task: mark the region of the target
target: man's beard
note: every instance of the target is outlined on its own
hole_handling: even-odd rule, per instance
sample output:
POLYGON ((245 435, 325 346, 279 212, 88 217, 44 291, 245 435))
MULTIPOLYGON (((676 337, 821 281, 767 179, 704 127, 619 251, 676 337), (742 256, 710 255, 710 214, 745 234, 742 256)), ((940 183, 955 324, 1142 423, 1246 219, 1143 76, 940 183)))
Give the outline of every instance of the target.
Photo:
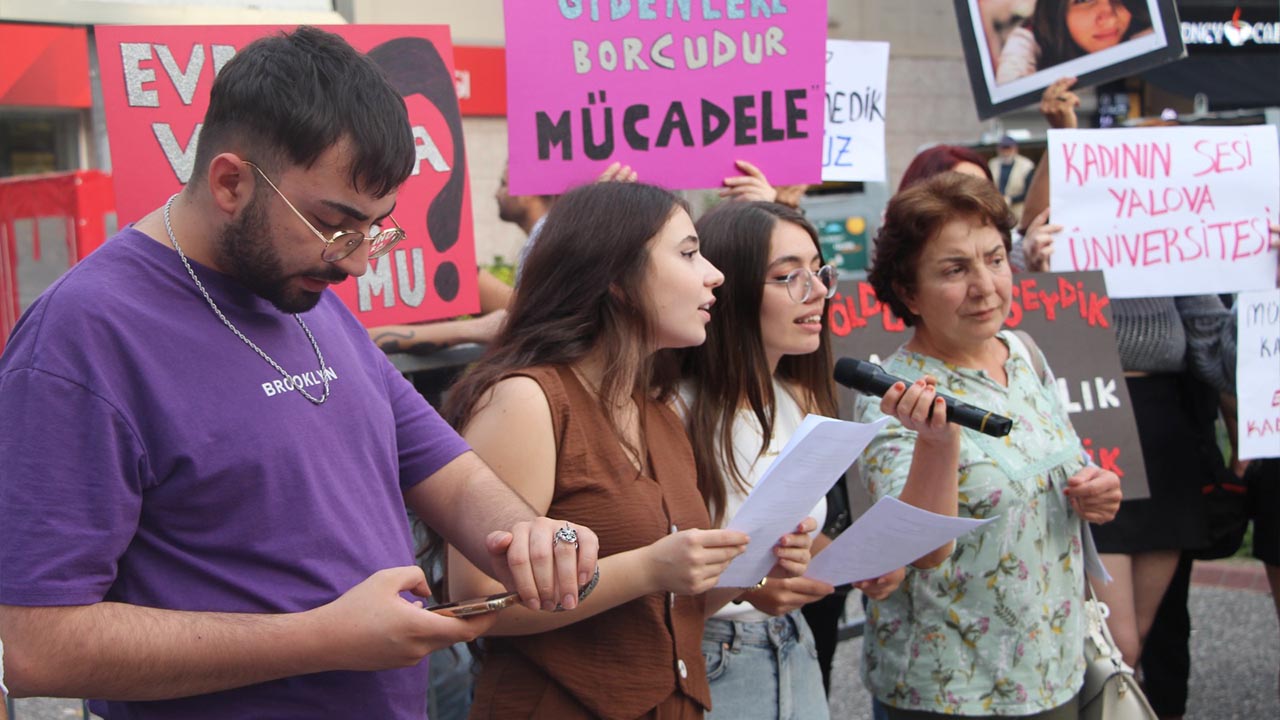
MULTIPOLYGON (((271 229, 265 206, 266 199, 256 194, 239 219, 224 227, 218 238, 217 249, 221 266, 228 269, 230 274, 254 293, 267 301, 284 313, 300 313, 309 311, 320 301, 322 294, 301 289, 289 289, 290 280, 297 276, 285 274, 278 254, 271 241, 271 229)), ((334 267, 329 266, 308 275, 338 283, 346 279, 347 275, 334 267)), ((319 260, 321 246, 317 241, 316 255, 319 260)))

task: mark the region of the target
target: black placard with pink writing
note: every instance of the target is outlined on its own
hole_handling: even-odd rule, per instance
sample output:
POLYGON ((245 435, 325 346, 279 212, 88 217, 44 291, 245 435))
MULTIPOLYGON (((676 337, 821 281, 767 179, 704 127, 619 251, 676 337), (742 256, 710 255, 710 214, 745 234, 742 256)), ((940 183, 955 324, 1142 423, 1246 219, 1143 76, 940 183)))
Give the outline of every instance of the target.
MULTIPOLYGON (((1126 500, 1150 496, 1130 400, 1118 354, 1110 304, 1101 272, 1074 272, 1016 275, 1012 291, 1012 308, 1005 327, 1027 331, 1045 354, 1077 432, 1095 464, 1119 474, 1126 500)), ((832 332, 835 355, 880 362, 911 337, 911 330, 878 301, 871 285, 864 281, 844 281, 830 304, 827 320, 832 332)), ((854 392, 840 388, 841 416, 849 417, 854 392)), ((853 482, 855 495, 862 490, 853 482)))

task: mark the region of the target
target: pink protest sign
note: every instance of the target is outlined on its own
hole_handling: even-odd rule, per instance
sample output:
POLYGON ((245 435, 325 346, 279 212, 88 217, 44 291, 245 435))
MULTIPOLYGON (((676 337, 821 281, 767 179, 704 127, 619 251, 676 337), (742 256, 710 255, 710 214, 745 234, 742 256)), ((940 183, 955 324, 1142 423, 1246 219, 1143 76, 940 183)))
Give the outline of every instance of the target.
POLYGON ((513 194, 554 194, 597 177, 612 161, 635 167, 641 180, 675 189, 719 187, 725 177, 740 175, 733 162, 744 158, 760 167, 774 185, 816 182, 821 180, 827 4, 825 0, 508 0, 504 3, 507 46, 510 189, 513 194))
POLYGON ((1103 270, 1111 298, 1225 293, 1274 288, 1276 257, 1270 246, 1268 223, 1280 218, 1280 158, 1275 127, 1265 126, 1207 126, 1090 130, 1050 130, 1049 137, 1051 221, 1066 226, 1054 244, 1050 268, 1055 271, 1103 270))

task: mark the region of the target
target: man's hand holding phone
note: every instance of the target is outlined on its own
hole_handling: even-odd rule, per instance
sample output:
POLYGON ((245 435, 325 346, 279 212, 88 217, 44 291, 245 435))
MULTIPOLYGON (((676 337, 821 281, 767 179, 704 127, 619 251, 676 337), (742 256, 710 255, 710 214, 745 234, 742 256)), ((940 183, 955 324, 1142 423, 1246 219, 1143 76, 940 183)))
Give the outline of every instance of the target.
POLYGON ((515 605, 520 598, 516 592, 504 592, 483 597, 431 606, 427 606, 427 610, 449 617, 457 618, 470 617, 495 612, 515 605))
POLYGON ((308 612, 315 619, 314 634, 324 639, 325 647, 344 663, 343 670, 370 671, 412 666, 430 653, 460 642, 467 642, 487 632, 497 622, 498 614, 491 612, 460 617, 438 612, 423 612, 424 602, 405 600, 400 594, 407 591, 425 599, 431 595, 422 570, 415 566, 384 569, 375 573, 333 601, 308 612))

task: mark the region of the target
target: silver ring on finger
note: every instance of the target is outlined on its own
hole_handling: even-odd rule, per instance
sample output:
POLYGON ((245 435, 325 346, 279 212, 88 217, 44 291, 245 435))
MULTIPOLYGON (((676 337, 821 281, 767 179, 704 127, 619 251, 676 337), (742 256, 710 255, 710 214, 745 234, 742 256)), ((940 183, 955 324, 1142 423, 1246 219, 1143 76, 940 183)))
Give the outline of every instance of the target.
POLYGON ((577 550, 579 543, 576 531, 566 522, 565 526, 557 530, 553 537, 553 547, 562 542, 572 545, 577 550))

